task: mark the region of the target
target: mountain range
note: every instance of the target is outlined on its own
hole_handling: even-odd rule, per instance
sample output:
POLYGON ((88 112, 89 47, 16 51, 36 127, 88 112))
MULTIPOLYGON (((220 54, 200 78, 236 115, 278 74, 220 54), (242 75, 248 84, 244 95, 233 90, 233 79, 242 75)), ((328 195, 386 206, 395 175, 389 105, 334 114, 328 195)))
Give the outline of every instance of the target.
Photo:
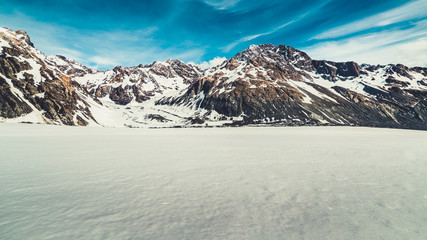
POLYGON ((157 61, 151 64, 128 67, 119 66, 107 71, 96 70, 63 56, 46 56, 35 48, 26 32, 0 28, 0 121, 69 125, 119 127, 189 127, 259 125, 289 126, 312 125, 335 125, 427 129, 427 67, 408 67, 401 64, 374 65, 311 59, 307 54, 289 46, 268 44, 254 45, 216 66, 206 69, 177 60, 157 61))

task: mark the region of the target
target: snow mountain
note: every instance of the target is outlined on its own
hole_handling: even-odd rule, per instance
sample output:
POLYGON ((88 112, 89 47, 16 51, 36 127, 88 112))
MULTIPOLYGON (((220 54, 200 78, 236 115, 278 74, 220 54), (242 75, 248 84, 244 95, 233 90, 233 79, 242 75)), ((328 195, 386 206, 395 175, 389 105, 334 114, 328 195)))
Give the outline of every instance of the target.
POLYGON ((0 120, 7 122, 25 122, 72 125, 97 125, 111 127, 125 126, 130 127, 234 126, 251 124, 286 125, 345 125, 421 129, 427 129, 427 68, 417 67, 410 68, 400 64, 378 65, 359 64, 354 62, 336 62, 312 59, 305 53, 289 46, 265 44, 253 45, 217 66, 204 70, 195 65, 176 60, 157 61, 151 64, 128 67, 119 66, 107 71, 94 70, 64 56, 46 56, 36 49, 25 32, 0 28, 0 120))

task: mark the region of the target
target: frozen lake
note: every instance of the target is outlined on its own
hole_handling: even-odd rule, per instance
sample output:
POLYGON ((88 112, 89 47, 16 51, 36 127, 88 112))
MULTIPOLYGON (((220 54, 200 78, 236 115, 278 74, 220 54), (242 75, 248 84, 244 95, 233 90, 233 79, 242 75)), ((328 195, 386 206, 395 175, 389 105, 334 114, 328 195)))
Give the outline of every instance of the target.
POLYGON ((337 127, 239 128, 204 129, 117 129, 8 124, 0 124, 0 239, 16 240, 27 239, 365 239, 427 239, 427 131, 337 127))

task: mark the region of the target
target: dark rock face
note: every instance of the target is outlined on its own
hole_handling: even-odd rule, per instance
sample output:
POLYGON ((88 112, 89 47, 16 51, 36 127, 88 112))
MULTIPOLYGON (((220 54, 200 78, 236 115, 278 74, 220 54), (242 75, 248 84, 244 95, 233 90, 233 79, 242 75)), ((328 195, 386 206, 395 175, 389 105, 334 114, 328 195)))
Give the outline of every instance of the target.
POLYGON ((200 80, 193 84, 181 98, 174 99, 168 104, 182 104, 189 100, 194 99, 194 96, 201 94, 206 97, 197 99, 196 104, 199 108, 203 108, 208 110, 212 110, 230 117, 237 117, 243 114, 247 124, 257 119, 271 118, 280 119, 286 119, 288 115, 299 116, 301 108, 295 103, 302 99, 302 95, 297 90, 286 84, 279 87, 265 87, 260 89, 250 88, 249 82, 239 81, 234 82, 232 86, 234 89, 226 94, 220 94, 216 93, 212 94, 216 87, 216 82, 204 80, 200 80))
POLYGON ((421 74, 426 77, 427 77, 427 68, 418 67, 414 67, 410 69, 410 70, 421 74))
POLYGON ((121 85, 120 87, 114 88, 111 91, 110 95, 110 99, 114 101, 114 102, 118 104, 125 105, 131 102, 133 98, 129 93, 129 87, 127 87, 123 88, 121 85))
POLYGON ((182 78, 186 80, 185 83, 193 83, 193 82, 201 77, 201 73, 200 75, 201 70, 197 67, 188 65, 183 62, 179 60, 172 60, 171 66, 175 73, 182 78))
POLYGON ((409 68, 401 64, 396 64, 398 65, 391 65, 391 68, 386 72, 393 74, 391 73, 396 73, 401 76, 403 76, 410 79, 414 79, 414 77, 408 73, 409 69, 409 68))
POLYGON ((16 58, 12 57, 7 57, 7 53, 11 54, 9 53, 15 54, 12 56, 19 56, 21 52, 17 51, 11 50, 8 48, 3 48, 6 49, 4 53, 0 55, 0 73, 10 79, 16 79, 15 75, 20 72, 25 70, 29 70, 32 68, 31 67, 28 62, 19 62, 16 58))
POLYGON ((399 87, 406 87, 410 85, 408 82, 396 80, 394 77, 390 76, 386 79, 386 82, 390 84, 390 86, 399 87))
POLYGON ((155 120, 159 122, 169 122, 171 121, 158 114, 149 114, 145 116, 146 119, 155 120))
POLYGON ((32 111, 31 107, 12 93, 9 86, 6 81, 6 80, 1 77, 0 78, 0 117, 9 118, 15 118, 32 112, 32 111))
POLYGON ((312 63, 315 69, 316 69, 316 73, 321 74, 328 75, 331 80, 335 79, 337 76, 348 77, 356 77, 360 76, 361 72, 361 68, 357 63, 353 62, 342 62, 338 63, 327 61, 322 60, 322 61, 313 60, 312 63))
POLYGON ((42 82, 40 85, 40 89, 45 93, 44 98, 38 98, 37 101, 41 108, 46 111, 46 117, 53 120, 59 121, 67 125, 74 125, 74 111, 78 109, 77 101, 80 100, 74 90, 65 85, 62 81, 57 79, 46 82, 42 82))

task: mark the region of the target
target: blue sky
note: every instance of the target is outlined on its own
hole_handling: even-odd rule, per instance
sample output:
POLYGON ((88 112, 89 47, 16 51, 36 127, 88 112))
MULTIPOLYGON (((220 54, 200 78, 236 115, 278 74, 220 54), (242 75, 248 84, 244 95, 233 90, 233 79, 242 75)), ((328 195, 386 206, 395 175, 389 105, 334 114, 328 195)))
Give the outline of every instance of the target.
POLYGON ((77 60, 87 65, 100 69, 108 69, 117 65, 132 66, 170 58, 206 65, 217 62, 224 57, 229 58, 252 44, 268 43, 289 45, 307 52, 312 58, 340 61, 352 60, 362 63, 403 63, 410 66, 427 66, 427 0, 402 1, 394 0, 361 0, 355 1, 333 0, 271 0, 267 1, 255 0, 164 0, 160 1, 94 0, 0 0, 0 25, 15 30, 22 29, 27 31, 37 48, 47 55, 60 54, 77 60))

